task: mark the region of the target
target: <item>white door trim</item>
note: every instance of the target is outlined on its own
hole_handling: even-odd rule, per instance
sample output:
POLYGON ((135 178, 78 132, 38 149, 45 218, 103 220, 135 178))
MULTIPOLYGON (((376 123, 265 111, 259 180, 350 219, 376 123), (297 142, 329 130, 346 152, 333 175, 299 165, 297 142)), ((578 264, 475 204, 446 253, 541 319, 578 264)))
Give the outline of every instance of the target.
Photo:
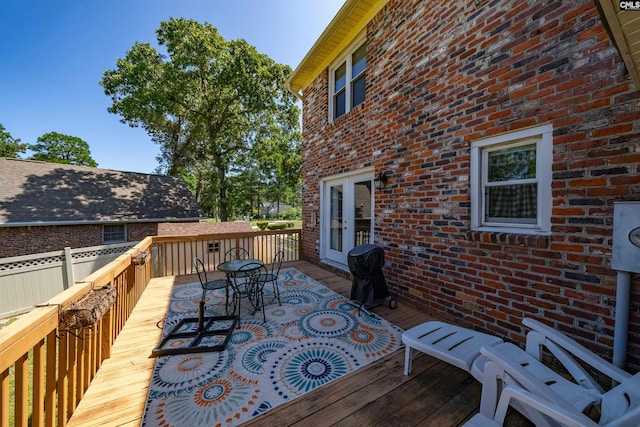
POLYGON ((374 188, 373 184, 374 172, 373 168, 368 168, 324 178, 320 180, 320 261, 348 271, 347 258, 347 254, 355 245, 355 240, 353 231, 355 227, 354 193, 355 183, 370 180, 371 182, 371 205, 370 209, 371 215, 371 241, 373 241, 373 236, 374 188), (330 224, 331 220, 330 187, 338 185, 343 185, 343 195, 342 206, 343 224, 342 243, 342 247, 340 252, 330 249, 330 224))

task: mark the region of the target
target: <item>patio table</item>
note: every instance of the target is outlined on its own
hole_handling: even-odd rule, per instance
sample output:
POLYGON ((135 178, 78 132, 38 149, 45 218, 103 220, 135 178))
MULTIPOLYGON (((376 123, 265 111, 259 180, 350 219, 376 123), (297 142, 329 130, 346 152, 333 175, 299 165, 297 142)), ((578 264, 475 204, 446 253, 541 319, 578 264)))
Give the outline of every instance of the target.
MULTIPOLYGON (((217 269, 225 273, 229 285, 236 293, 237 291, 235 283, 233 282, 239 272, 243 274, 249 274, 254 271, 264 267, 263 261, 256 259, 233 259, 235 260, 226 261, 218 265, 217 269)), ((246 294, 250 303, 256 311, 258 309, 257 300, 258 295, 254 295, 254 289, 247 289, 246 294)))
MULTIPOLYGON (((226 261, 218 265, 217 268, 220 271, 224 272, 227 276, 228 279, 234 274, 238 272, 243 268, 251 264, 255 264, 257 269, 265 265, 261 260, 255 259, 236 259, 234 260, 226 261)), ((244 270, 247 271, 253 271, 251 270, 244 270)))

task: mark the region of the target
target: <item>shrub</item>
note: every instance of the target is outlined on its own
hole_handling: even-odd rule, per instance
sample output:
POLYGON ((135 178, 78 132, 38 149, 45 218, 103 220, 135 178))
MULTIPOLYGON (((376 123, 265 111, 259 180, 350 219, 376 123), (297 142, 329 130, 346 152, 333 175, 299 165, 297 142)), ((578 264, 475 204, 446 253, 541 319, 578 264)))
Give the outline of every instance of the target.
POLYGON ((270 230, 281 230, 287 228, 288 223, 276 223, 274 224, 270 224, 266 227, 270 230))
POLYGON ((281 214, 281 218, 285 220, 299 219, 302 215, 301 207, 292 207, 286 211, 281 214))
POLYGON ((269 222, 267 221, 258 221, 256 224, 260 230, 265 230, 269 226, 269 222))

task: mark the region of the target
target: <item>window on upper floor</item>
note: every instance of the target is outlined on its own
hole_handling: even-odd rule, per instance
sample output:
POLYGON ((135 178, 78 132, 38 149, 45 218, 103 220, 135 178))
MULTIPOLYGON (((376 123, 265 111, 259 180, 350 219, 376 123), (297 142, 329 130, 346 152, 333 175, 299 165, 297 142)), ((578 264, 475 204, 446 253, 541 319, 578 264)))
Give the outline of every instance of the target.
POLYGON ((550 233, 552 160, 552 128, 550 124, 498 136, 471 143, 471 227, 475 230, 481 230, 521 233, 550 233))
POLYGON ((126 224, 110 224, 108 225, 103 225, 103 244, 115 243, 119 243, 126 242, 126 224))
POLYGON ((359 40, 335 66, 330 68, 330 88, 329 92, 331 96, 330 107, 330 115, 329 120, 332 121, 341 116, 365 101, 366 77, 366 43, 361 40, 359 40))

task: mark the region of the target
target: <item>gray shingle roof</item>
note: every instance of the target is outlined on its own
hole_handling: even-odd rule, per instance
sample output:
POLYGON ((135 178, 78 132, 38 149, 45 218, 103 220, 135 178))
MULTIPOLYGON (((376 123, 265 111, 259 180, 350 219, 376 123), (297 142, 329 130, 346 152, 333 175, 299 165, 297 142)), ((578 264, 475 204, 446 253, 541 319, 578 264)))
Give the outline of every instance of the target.
POLYGON ((162 223, 158 224, 158 236, 173 236, 194 235, 205 234, 228 233, 253 232, 254 231, 249 222, 243 221, 237 221, 233 222, 204 223, 202 222, 162 223))
POLYGON ((184 181, 178 178, 167 176, 137 173, 16 159, 0 158, 0 225, 61 222, 70 223, 121 221, 131 222, 156 220, 163 221, 179 219, 193 219, 205 216, 184 181))

